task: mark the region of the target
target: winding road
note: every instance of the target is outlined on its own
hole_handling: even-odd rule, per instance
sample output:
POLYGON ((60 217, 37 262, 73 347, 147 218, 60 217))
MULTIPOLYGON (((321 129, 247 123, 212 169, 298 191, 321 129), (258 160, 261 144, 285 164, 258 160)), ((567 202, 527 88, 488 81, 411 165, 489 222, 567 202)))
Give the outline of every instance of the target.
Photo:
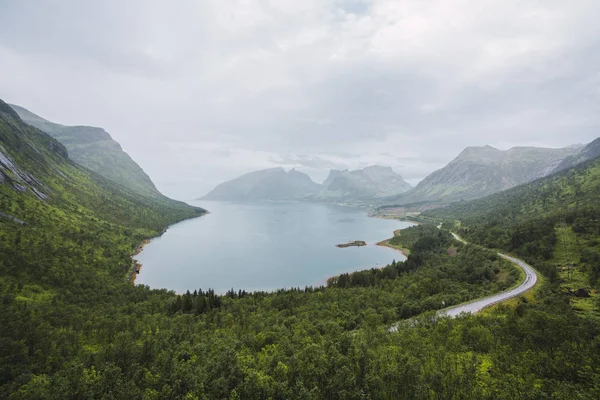
MULTIPOLYGON (((523 270, 525 274, 525 279, 520 285, 507 291, 448 308, 438 311, 437 315, 442 316, 455 317, 463 313, 476 313, 485 308, 507 300, 517 296, 525 292, 533 287, 537 283, 538 277, 533 268, 521 260, 501 253, 496 253, 501 257, 513 263, 523 270)), ((452 233, 453 237, 460 242, 467 244, 468 243, 455 233, 452 233)), ((389 332, 397 332, 397 323, 388 329, 389 332)))
MULTIPOLYGON (((513 263, 522 269, 525 274, 525 279, 520 285, 510 290, 486 297, 464 304, 445 309, 439 311, 439 315, 454 317, 464 312, 467 313, 474 313, 478 312, 484 308, 501 302, 522 294, 533 287, 537 282, 538 278, 536 273, 533 268, 521 260, 498 252, 499 256, 513 263)), ((452 233, 455 239, 465 244, 468 243, 454 233, 452 233)))

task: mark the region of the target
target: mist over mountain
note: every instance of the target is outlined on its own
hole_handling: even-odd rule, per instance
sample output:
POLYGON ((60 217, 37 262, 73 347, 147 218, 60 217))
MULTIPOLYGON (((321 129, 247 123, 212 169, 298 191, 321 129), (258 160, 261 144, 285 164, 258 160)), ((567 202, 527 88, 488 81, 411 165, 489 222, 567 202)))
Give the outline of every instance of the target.
POLYGON ((12 108, 24 122, 48 134, 56 139, 66 147, 72 160, 81 165, 141 195, 156 198, 165 198, 156 188, 154 184, 147 174, 141 168, 103 128, 84 126, 67 126, 49 121, 20 106, 9 104, 12 108))
POLYGON ((413 189, 401 195, 389 199, 390 203, 399 204, 405 204, 424 201, 438 201, 447 202, 472 199, 487 196, 548 175, 553 172, 565 158, 579 153, 581 146, 572 146, 557 149, 530 147, 516 147, 503 151, 490 146, 468 147, 446 166, 430 174, 413 189))
POLYGON ((313 200, 343 202, 363 202, 405 192, 413 187, 403 179, 401 175, 395 173, 391 167, 375 166, 367 167, 363 169, 351 171, 347 170, 331 170, 327 178, 323 183, 323 187, 321 191, 312 197, 313 200))
POLYGON ((287 172, 283 168, 279 167, 251 172, 229 181, 220 184, 207 194, 200 198, 204 200, 229 200, 233 201, 252 200, 295 200, 302 199, 315 193, 320 189, 320 185, 312 181, 308 175, 293 169, 287 172))

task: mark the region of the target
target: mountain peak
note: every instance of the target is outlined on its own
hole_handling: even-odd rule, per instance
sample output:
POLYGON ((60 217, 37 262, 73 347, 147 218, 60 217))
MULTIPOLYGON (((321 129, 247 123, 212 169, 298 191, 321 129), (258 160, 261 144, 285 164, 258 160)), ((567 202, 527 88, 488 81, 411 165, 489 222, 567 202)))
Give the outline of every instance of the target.
POLYGON ((503 152, 502 151, 493 147, 489 145, 483 146, 470 146, 465 148, 455 159, 476 158, 496 157, 503 152))
POLYGON ((372 166, 368 166, 363 169, 365 171, 377 171, 390 172, 394 173, 392 167, 388 166, 374 165, 370 165, 372 166))

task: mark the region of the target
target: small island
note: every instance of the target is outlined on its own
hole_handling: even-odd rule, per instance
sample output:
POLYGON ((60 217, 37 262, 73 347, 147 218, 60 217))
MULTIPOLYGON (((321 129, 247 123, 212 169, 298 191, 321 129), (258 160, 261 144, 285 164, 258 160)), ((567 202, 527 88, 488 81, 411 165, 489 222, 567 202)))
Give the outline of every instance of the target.
POLYGON ((343 244, 337 244, 336 247, 343 248, 355 246, 359 247, 362 246, 366 246, 366 242, 364 241, 354 241, 343 244))

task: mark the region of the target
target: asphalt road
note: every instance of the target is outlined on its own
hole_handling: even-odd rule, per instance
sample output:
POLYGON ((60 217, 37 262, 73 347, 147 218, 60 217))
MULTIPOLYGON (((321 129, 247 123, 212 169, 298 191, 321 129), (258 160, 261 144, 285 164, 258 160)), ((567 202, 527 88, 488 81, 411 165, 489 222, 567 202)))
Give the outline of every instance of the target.
MULTIPOLYGON (((521 260, 498 252, 499 256, 513 263, 523 270, 525 274, 525 279, 520 285, 512 289, 493 295, 479 299, 473 301, 438 311, 438 315, 443 316, 455 317, 463 313, 476 313, 480 311, 484 308, 507 300, 517 296, 525 292, 534 286, 537 282, 538 277, 533 268, 521 260)), ((455 239, 463 243, 468 243, 454 233, 452 233, 455 239)), ((396 324, 387 331, 393 332, 397 331, 396 324)))
MULTIPOLYGON (((474 313, 478 312, 484 308, 501 302, 517 296, 525 292, 534 286, 537 282, 537 275, 533 268, 521 260, 498 252, 499 256, 513 263, 522 269, 525 274, 525 279, 519 286, 504 292, 499 293, 494 295, 482 298, 471 302, 446 309, 440 310, 439 314, 452 317, 456 316, 462 313, 474 313)), ((452 233, 456 240, 466 243, 464 240, 454 233, 452 233)))

